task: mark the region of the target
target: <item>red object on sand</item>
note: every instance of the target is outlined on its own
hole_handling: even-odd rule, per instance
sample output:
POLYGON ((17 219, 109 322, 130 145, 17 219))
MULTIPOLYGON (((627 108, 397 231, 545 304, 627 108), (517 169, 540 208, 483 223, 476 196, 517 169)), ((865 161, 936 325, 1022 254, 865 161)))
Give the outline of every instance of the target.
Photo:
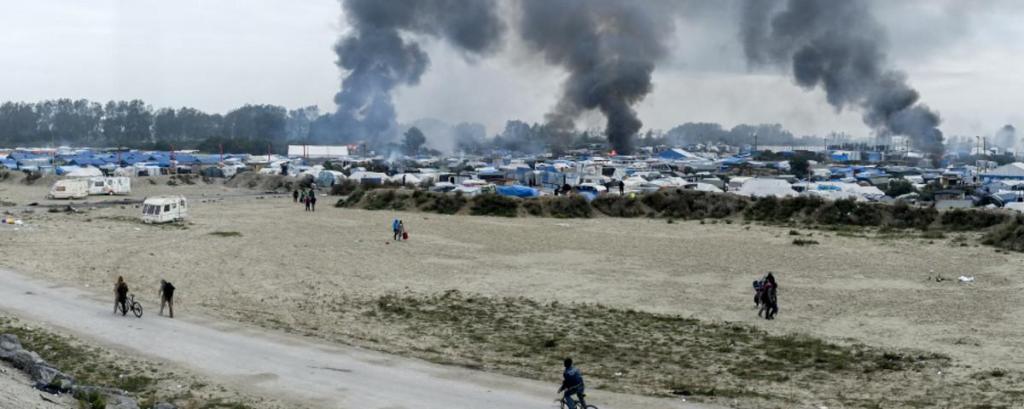
POLYGON ((407 232, 403 232, 402 237, 403 240, 408 240, 408 236, 409 237, 407 232))

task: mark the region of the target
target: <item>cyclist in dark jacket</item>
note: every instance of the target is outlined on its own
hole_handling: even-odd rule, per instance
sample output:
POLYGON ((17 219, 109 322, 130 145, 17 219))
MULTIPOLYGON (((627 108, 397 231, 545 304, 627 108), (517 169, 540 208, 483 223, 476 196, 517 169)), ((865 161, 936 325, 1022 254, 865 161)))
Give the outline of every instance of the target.
POLYGON ((115 300, 114 313, 116 313, 118 305, 120 305, 122 310, 122 316, 126 315, 127 311, 126 302, 129 289, 124 280, 122 276, 119 276, 116 283, 114 288, 115 296, 115 300))
POLYGON ((563 382, 558 391, 560 393, 564 392, 564 399, 569 409, 586 408, 585 400, 584 385, 583 377, 579 369, 573 366, 573 360, 570 358, 565 358, 564 362, 565 370, 563 373, 563 382), (573 398, 573 394, 579 399, 579 405, 577 406, 573 398))

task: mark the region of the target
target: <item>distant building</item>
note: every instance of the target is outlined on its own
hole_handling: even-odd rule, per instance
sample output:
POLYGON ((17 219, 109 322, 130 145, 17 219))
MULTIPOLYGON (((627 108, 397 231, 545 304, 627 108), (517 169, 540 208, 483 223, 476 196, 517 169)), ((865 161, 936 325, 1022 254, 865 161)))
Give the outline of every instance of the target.
POLYGON ((299 157, 309 159, 327 159, 349 157, 349 150, 348 146, 307 145, 288 145, 288 157, 295 158, 299 157))
POLYGON ((985 172, 980 175, 984 183, 1000 180, 1024 180, 1024 162, 1015 162, 1013 163, 1007 164, 985 172))

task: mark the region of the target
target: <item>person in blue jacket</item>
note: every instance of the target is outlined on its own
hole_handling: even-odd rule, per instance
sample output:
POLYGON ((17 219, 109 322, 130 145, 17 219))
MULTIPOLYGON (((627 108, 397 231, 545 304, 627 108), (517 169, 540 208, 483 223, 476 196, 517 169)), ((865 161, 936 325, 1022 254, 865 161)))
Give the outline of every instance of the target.
POLYGON ((557 392, 564 393, 564 399, 569 409, 586 408, 583 377, 579 369, 574 366, 572 358, 565 358, 564 362, 563 383, 557 392), (574 394, 579 401, 578 407, 573 398, 574 394))

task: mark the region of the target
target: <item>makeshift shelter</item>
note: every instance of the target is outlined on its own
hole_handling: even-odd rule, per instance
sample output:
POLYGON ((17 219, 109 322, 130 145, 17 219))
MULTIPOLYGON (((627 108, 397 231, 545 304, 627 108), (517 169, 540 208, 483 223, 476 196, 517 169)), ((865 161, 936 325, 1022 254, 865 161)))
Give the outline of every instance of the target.
POLYGON ((212 167, 206 167, 201 169, 199 174, 205 177, 214 178, 225 178, 226 176, 224 170, 218 167, 210 166, 212 167))
POLYGON ((319 186, 329 187, 334 185, 340 183, 346 179, 345 175, 341 172, 330 170, 322 170, 316 178, 315 182, 319 186))
POLYGON ((738 195, 753 197, 775 197, 780 198, 784 197, 797 196, 798 194, 788 182, 779 179, 763 178, 754 178, 745 182, 736 192, 738 195))
POLYGON ((998 180, 1010 179, 1015 180, 1024 180, 1024 162, 1016 162, 1004 165, 983 173, 980 175, 983 181, 987 183, 998 180))
POLYGON ((509 196, 523 198, 539 197, 539 190, 530 187, 519 185, 507 185, 505 186, 496 186, 496 193, 503 196, 509 196))
POLYGON ((103 173, 100 169, 92 167, 83 167, 77 168, 68 171, 65 175, 72 178, 93 177, 102 177, 103 173))
POLYGON ((669 160, 677 160, 696 159, 700 157, 690 152, 683 150, 684 149, 672 148, 674 149, 669 149, 658 154, 658 158, 669 160))

